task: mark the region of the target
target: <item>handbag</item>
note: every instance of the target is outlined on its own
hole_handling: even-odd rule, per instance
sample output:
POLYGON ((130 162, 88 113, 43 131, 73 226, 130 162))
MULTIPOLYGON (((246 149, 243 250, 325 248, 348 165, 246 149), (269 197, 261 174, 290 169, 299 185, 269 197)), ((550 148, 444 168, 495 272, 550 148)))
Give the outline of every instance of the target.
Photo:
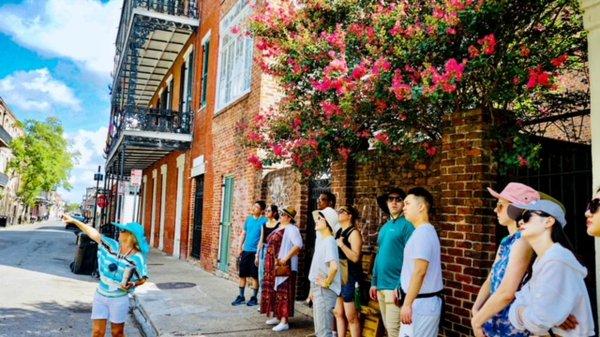
POLYGON ((292 274, 292 272, 290 264, 289 263, 287 264, 276 264, 274 270, 275 276, 280 277, 284 277, 293 275, 292 274))
POLYGON ((349 279, 349 275, 348 260, 346 259, 340 259, 339 262, 341 279, 341 283, 342 285, 346 285, 347 284, 349 279))

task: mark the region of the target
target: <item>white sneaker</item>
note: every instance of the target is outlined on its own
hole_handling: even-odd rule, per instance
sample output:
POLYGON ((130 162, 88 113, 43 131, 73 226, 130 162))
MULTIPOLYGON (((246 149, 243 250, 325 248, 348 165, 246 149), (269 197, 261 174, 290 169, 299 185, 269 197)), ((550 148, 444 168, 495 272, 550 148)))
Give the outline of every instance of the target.
POLYGON ((332 332, 332 337, 337 337, 337 332, 333 331, 335 332, 332 332))
POLYGON ((265 322, 268 325, 277 325, 279 323, 279 319, 278 319, 275 317, 274 317, 270 319, 265 322))
POLYGON ((289 330, 289 325, 286 323, 284 323, 280 322, 279 324, 272 328, 272 330, 276 332, 280 332, 289 330))

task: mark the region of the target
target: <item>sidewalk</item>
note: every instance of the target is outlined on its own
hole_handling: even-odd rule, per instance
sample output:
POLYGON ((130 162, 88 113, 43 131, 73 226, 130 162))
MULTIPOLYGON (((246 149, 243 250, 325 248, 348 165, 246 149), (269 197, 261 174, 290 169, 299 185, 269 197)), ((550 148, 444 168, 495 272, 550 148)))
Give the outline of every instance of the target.
MULTIPOLYGON (((224 279, 207 272, 184 261, 178 260, 153 249, 148 262, 150 277, 149 282, 137 289, 134 298, 135 306, 134 315, 148 337, 157 336, 203 336, 207 335, 224 336, 273 336, 277 335, 289 337, 305 336, 313 331, 313 319, 298 312, 290 320, 290 331, 279 333, 271 331, 271 327, 265 324, 266 317, 258 313, 257 308, 244 305, 234 307, 229 304, 237 296, 238 286, 233 281, 224 279)), ((307 310, 303 304, 296 303, 296 309, 307 310)), ((246 298, 248 299, 250 289, 246 289, 246 298)))

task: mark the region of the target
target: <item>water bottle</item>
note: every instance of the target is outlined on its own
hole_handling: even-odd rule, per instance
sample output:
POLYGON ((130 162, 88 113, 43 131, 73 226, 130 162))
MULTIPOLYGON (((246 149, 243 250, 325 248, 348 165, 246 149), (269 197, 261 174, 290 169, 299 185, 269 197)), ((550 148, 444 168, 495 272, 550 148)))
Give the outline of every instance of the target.
POLYGON ((359 282, 355 282, 355 286, 354 301, 355 307, 358 309, 356 310, 360 310, 361 306, 361 291, 360 287, 359 282))

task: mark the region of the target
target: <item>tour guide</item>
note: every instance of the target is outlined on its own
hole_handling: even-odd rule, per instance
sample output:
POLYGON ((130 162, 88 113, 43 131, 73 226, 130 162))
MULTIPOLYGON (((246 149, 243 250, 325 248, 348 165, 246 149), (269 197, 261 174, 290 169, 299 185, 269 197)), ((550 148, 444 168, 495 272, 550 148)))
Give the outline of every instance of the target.
POLYGON ((119 223, 113 223, 120 231, 118 241, 102 235, 95 229, 66 215, 62 218, 67 222, 75 223, 79 229, 93 240, 98 243, 98 269, 100 276, 100 281, 94 297, 91 317, 92 321, 92 337, 104 337, 107 321, 111 322, 111 333, 113 337, 124 337, 124 324, 127 318, 129 310, 129 300, 128 293, 133 292, 136 287, 144 283, 148 277, 146 258, 150 248, 145 238, 143 226, 138 223, 123 224, 119 223))

